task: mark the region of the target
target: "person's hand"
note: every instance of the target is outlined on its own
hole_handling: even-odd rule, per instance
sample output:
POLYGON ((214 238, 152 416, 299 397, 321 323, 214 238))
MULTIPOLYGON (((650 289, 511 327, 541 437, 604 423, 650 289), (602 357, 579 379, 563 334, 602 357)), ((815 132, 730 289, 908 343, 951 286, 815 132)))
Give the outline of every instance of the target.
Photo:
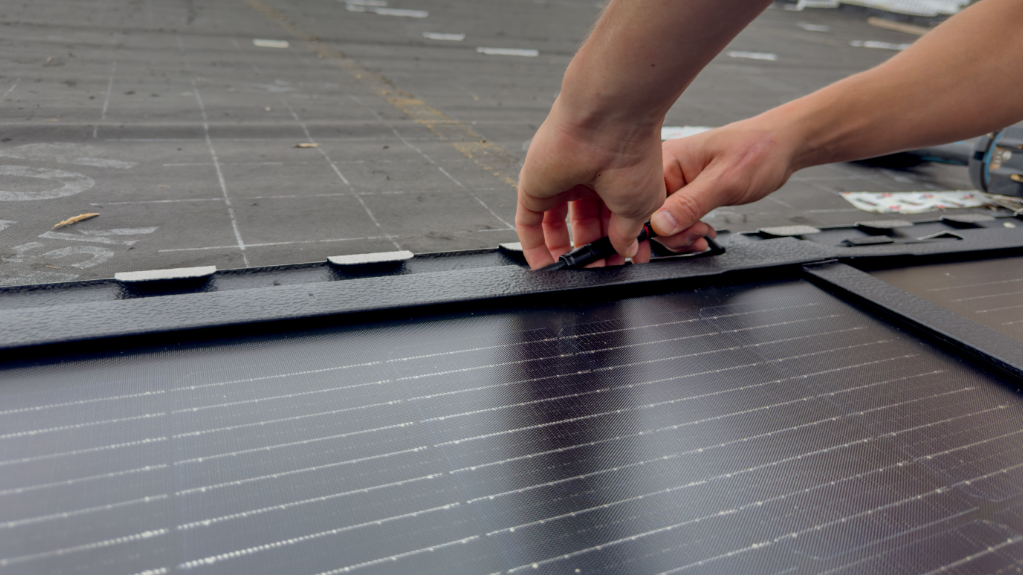
POLYGON ((777 131, 762 127, 753 119, 683 138, 663 142, 663 174, 668 196, 662 207, 650 218, 657 235, 656 241, 673 251, 702 251, 708 249, 703 236, 716 237, 716 231, 699 220, 716 207, 751 203, 780 188, 792 174, 793 156, 792 148, 777 131))
POLYGON ((556 105, 531 142, 519 180, 516 228, 527 261, 533 270, 553 263, 558 256, 572 249, 566 216, 570 219, 575 246, 581 246, 608 235, 618 254, 590 266, 619 265, 628 257, 639 264, 650 260, 649 242, 638 244, 636 239, 649 215, 662 205, 666 195, 662 172, 662 154, 658 123, 640 128, 638 124, 582 129, 565 120, 556 105))

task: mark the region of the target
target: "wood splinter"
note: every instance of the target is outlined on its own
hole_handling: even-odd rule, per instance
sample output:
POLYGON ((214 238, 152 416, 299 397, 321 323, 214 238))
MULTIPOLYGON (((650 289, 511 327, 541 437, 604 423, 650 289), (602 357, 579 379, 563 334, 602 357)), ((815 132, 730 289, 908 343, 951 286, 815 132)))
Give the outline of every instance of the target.
POLYGON ((86 220, 91 219, 100 215, 99 213, 84 213, 86 214, 81 214, 60 222, 51 229, 57 229, 63 227, 69 226, 82 221, 86 220))
POLYGON ((293 148, 313 148, 318 147, 319 143, 300 143, 293 145, 293 148))

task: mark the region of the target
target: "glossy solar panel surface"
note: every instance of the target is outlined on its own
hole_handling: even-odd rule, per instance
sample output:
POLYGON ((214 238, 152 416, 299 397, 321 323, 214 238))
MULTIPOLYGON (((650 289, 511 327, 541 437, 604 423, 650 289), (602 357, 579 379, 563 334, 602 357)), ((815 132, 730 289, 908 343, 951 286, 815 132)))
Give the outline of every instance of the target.
POLYGON ((992 572, 1023 561, 1023 400, 1016 388, 801 281, 784 281, 528 310, 505 310, 222 341, 7 367, 0 377, 0 569, 5 573, 461 573, 892 572, 954 568, 961 572, 992 572))
POLYGON ((888 283, 1019 341, 1023 341, 1023 257, 938 264, 877 271, 871 272, 874 276, 888 283))

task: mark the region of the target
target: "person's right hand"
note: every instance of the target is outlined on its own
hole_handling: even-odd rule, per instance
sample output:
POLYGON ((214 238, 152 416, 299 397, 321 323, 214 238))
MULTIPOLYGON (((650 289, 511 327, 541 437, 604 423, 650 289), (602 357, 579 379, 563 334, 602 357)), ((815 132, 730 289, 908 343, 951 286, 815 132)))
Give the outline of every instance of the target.
POLYGON ((662 205, 666 195, 662 173, 662 153, 658 122, 613 122, 595 127, 583 127, 565 117, 572 115, 556 105, 531 142, 519 180, 516 227, 527 262, 534 270, 552 263, 556 258, 572 248, 566 220, 568 214, 575 246, 579 246, 608 236, 618 253, 604 261, 594 262, 596 266, 622 264, 627 256, 637 263, 649 261, 649 243, 637 244, 636 239, 649 215, 662 205))
POLYGON ((764 127, 755 118, 687 137, 663 142, 663 174, 668 196, 662 207, 650 219, 658 236, 655 240, 673 251, 703 250, 707 247, 702 239, 706 235, 714 236, 713 230, 700 219, 717 207, 750 203, 758 200, 781 187, 793 172, 795 148, 778 131, 764 127))

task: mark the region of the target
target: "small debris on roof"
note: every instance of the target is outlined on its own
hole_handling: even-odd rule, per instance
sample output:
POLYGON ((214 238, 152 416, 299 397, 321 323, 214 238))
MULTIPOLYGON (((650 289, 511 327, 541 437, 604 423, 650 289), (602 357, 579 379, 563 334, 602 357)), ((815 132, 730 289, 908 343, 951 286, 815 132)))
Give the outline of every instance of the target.
POLYGON ((292 146, 294 148, 314 148, 318 147, 319 143, 299 143, 292 146))
POLYGON ((253 44, 258 47, 277 48, 288 48, 290 42, 283 40, 257 39, 253 39, 253 44))
POLYGON ((101 214, 97 213, 85 213, 62 221, 55 225, 52 229, 56 229, 72 225, 79 222, 97 217, 101 214))

